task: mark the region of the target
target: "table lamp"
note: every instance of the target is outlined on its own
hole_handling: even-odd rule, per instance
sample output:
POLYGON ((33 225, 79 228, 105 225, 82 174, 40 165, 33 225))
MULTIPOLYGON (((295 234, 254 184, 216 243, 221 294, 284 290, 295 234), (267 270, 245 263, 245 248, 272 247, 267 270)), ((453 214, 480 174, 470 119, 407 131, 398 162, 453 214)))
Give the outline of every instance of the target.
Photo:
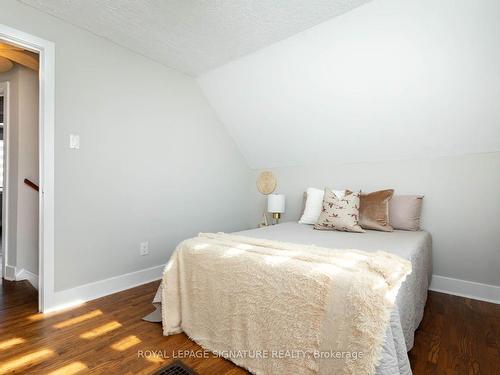
POLYGON ((281 194, 271 194, 269 195, 268 196, 268 200, 267 211, 272 214, 273 219, 274 219, 276 224, 278 223, 280 218, 281 218, 281 213, 285 213, 285 196, 281 194))

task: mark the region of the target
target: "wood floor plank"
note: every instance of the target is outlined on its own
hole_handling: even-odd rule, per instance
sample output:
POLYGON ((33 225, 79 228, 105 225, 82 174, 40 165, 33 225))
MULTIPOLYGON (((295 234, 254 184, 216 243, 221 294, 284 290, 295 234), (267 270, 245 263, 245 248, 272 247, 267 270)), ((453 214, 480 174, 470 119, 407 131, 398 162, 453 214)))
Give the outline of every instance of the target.
MULTIPOLYGON (((0 374, 51 374, 55 371, 66 374, 149 374, 174 360, 173 355, 183 350, 196 351, 202 349, 183 334, 163 337, 160 324, 142 321, 142 317, 153 310, 151 301, 159 282, 151 283, 105 297, 65 311, 45 315, 37 313, 37 294, 29 283, 2 281, 0 295, 0 374), (157 355, 139 355, 148 351, 157 355)), ((416 334, 414 347, 409 355, 414 374, 500 374, 500 306, 493 304, 434 292, 430 292, 423 320, 416 334)), ((242 375, 248 372, 221 358, 187 358, 181 359, 200 374, 242 375)))

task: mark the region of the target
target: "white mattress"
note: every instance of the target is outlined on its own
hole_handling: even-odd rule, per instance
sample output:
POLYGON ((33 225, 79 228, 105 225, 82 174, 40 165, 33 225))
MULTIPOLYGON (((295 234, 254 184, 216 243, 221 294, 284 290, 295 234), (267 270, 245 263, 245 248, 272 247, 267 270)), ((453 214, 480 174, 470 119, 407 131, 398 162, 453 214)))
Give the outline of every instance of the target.
POLYGON ((367 231, 363 233, 352 233, 333 231, 324 231, 314 230, 312 226, 290 222, 284 223, 267 227, 237 232, 237 234, 250 237, 303 244, 311 244, 323 247, 339 249, 354 249, 368 251, 381 250, 396 254, 412 262, 412 272, 403 284, 398 294, 395 310, 388 328, 381 362, 376 374, 412 374, 406 353, 413 347, 414 333, 422 319, 429 285, 432 272, 432 262, 431 258, 432 244, 430 233, 423 231, 414 232, 404 231, 385 232, 373 231, 367 231))

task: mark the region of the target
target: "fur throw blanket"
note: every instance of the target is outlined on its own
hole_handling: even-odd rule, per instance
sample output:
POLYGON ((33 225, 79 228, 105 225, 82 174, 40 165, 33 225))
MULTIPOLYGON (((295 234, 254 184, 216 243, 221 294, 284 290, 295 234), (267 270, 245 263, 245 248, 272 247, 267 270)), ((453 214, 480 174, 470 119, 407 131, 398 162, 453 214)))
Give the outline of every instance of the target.
POLYGON ((338 250, 243 237, 219 233, 205 234, 184 241, 178 245, 164 271, 161 290, 163 333, 167 335, 183 332, 204 348, 223 356, 256 374, 374 374, 379 360, 387 326, 399 287, 411 270, 411 263, 393 254, 380 251, 372 253, 354 250, 338 250))

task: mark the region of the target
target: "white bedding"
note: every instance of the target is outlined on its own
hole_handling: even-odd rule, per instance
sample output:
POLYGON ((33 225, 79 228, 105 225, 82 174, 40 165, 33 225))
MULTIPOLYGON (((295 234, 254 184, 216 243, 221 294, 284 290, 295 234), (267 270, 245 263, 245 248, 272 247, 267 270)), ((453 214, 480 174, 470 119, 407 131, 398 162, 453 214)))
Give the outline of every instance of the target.
POLYGON ((412 272, 406 279, 399 291, 396 302, 397 307, 391 317, 391 323, 386 335, 382 359, 377 371, 378 375, 411 374, 407 352, 413 347, 414 333, 422 319, 429 285, 432 272, 432 262, 431 258, 432 242, 430 234, 424 231, 413 232, 407 231, 382 232, 376 231, 367 231, 363 233, 352 233, 332 231, 316 231, 311 226, 290 222, 277 225, 238 232, 237 235, 303 244, 312 244, 318 246, 340 249, 355 249, 367 251, 383 250, 397 255, 410 261, 412 265, 412 272))

